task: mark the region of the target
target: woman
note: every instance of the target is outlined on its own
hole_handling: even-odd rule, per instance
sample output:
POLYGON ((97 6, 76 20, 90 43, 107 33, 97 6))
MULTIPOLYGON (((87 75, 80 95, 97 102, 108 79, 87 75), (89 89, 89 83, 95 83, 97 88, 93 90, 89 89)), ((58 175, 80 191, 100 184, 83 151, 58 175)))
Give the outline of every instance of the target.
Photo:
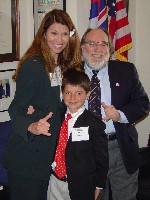
POLYGON ((80 70, 81 62, 81 56, 79 39, 73 23, 69 16, 65 11, 55 9, 46 14, 34 39, 32 44, 20 61, 17 70, 13 77, 16 82, 16 94, 9 108, 9 113, 12 121, 13 131, 9 139, 7 151, 6 153, 5 164, 8 170, 9 185, 11 194, 11 200, 42 200, 46 199, 47 193, 48 182, 50 175, 50 170, 54 152, 56 140, 58 135, 61 123, 60 115, 61 109, 61 97, 60 88, 62 75, 66 69, 74 67, 78 70, 80 70), (30 105, 32 105, 35 110, 32 115, 26 114, 30 105))

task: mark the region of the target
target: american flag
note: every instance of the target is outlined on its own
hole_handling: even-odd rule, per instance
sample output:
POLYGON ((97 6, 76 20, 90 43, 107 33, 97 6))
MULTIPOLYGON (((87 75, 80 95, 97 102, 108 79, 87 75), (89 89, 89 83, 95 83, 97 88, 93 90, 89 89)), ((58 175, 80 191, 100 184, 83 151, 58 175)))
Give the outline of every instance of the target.
POLYGON ((124 3, 124 0, 91 0, 91 4, 90 17, 89 27, 94 28, 98 28, 98 27, 102 28, 106 28, 111 36, 113 41, 113 45, 115 49, 115 53, 112 58, 117 60, 124 61, 128 61, 127 57, 127 53, 130 48, 132 48, 132 41, 131 34, 129 26, 128 18, 126 10, 124 3))

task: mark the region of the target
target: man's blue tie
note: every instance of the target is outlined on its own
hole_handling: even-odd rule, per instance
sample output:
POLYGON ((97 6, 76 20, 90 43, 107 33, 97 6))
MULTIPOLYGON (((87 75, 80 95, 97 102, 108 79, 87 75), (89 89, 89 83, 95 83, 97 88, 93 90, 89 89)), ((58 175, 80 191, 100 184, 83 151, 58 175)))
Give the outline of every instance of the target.
POLYGON ((101 119, 101 96, 100 81, 97 76, 97 75, 99 71, 97 70, 93 70, 92 73, 93 71, 93 75, 91 81, 91 94, 89 98, 88 105, 89 108, 88 109, 96 116, 101 119))

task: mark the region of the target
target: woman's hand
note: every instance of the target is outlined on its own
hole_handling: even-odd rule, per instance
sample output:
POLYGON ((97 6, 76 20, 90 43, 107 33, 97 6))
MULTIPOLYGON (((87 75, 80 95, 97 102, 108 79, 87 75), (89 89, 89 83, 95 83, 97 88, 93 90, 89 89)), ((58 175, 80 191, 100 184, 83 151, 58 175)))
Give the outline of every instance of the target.
POLYGON ((51 111, 45 118, 41 119, 37 122, 32 123, 28 128, 28 131, 32 133, 33 134, 37 135, 41 135, 50 136, 51 134, 49 132, 50 125, 47 121, 51 118, 53 113, 51 111))

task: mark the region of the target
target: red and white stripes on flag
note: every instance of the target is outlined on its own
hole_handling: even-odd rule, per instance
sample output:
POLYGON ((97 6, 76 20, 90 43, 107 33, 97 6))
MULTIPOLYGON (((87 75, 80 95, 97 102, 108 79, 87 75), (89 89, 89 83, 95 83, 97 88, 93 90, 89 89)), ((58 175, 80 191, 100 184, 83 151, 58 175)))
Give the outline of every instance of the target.
POLYGON ((124 3, 124 0, 91 0, 91 4, 90 17, 89 27, 94 28, 99 28, 97 27, 108 29, 108 31, 111 36, 113 41, 113 45, 115 49, 115 53, 112 58, 117 60, 124 61, 128 61, 127 57, 127 53, 130 48, 132 48, 132 41, 131 34, 129 26, 128 18, 126 10, 124 3))

